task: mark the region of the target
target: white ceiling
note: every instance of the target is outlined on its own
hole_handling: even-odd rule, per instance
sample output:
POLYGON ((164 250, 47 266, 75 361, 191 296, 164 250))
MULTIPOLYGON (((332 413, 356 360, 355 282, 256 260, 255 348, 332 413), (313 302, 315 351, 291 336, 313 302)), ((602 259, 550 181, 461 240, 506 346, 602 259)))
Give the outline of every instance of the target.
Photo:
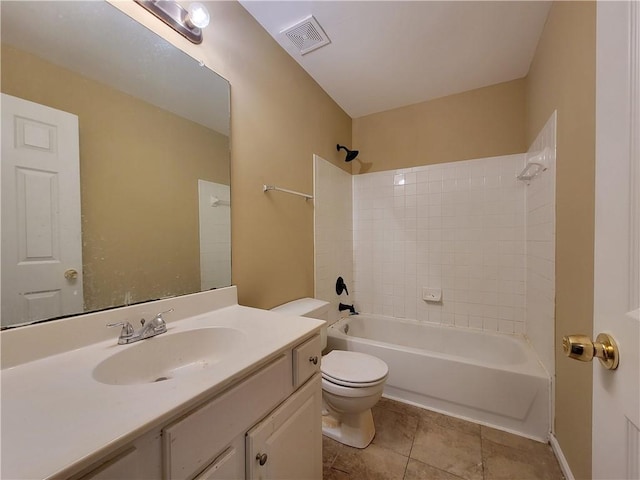
POLYGON ((354 1, 269 1, 239 0, 242 5, 351 117, 356 118, 366 115, 523 77, 527 74, 551 4, 547 1, 354 1), (331 40, 330 44, 303 56, 281 31, 310 15, 314 16, 331 40))

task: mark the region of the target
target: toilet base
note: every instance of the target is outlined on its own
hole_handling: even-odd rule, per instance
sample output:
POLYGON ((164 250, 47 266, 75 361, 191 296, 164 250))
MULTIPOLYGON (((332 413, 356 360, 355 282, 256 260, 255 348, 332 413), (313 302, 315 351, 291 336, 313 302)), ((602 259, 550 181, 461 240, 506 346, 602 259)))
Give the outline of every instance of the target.
POLYGON ((375 435, 375 428, 371 409, 368 409, 363 412, 352 414, 338 414, 327 412, 323 412, 322 423, 322 434, 343 444, 357 448, 365 448, 370 444, 375 435))

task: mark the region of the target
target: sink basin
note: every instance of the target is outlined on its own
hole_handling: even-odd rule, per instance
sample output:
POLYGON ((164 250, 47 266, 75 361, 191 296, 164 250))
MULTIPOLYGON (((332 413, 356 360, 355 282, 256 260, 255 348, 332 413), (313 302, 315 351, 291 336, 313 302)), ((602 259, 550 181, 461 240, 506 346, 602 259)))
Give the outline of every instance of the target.
POLYGON ((165 381, 203 371, 228 357, 246 340, 246 334, 239 330, 222 327, 210 327, 173 333, 166 333, 131 344, 99 363, 93 370, 93 378, 102 384, 117 385, 125 385, 142 384, 165 381))

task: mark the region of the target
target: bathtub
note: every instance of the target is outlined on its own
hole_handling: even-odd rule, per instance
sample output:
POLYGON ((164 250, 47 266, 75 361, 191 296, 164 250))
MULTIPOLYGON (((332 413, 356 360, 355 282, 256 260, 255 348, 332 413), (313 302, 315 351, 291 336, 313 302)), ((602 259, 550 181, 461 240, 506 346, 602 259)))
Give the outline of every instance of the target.
POLYGON ((385 387, 384 396, 476 422, 542 441, 548 441, 550 429, 550 379, 531 346, 520 336, 484 332, 375 315, 362 314, 340 320, 328 328, 328 349, 357 351, 373 355, 385 361, 389 367, 389 374, 385 387))

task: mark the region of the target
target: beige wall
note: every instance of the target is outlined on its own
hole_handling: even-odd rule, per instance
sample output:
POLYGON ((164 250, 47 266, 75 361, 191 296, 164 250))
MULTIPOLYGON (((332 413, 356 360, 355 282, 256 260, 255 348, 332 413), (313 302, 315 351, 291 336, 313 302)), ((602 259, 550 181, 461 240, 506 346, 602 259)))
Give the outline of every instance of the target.
POLYGON ((577 333, 592 334, 595 158, 595 42, 596 2, 554 2, 536 52, 526 83, 527 107, 527 142, 531 142, 554 109, 558 109, 557 146, 556 220, 557 225, 556 260, 556 409, 555 434, 576 478, 591 478, 591 405, 592 371, 591 365, 569 360, 562 354, 561 339, 563 335, 577 333))
POLYGON ((14 48, 2 46, 2 92, 75 114, 79 117, 82 230, 83 234, 83 260, 85 309, 92 310, 132 302, 200 291, 200 271, 197 179, 229 184, 228 137, 207 128, 14 48))
POLYGON ((525 131, 525 79, 519 80, 498 84, 354 119, 353 124, 353 147, 359 150, 361 162, 353 161, 353 173, 362 173, 431 164, 526 152, 525 131))
POLYGON ((315 153, 343 168, 348 168, 335 148, 336 143, 351 144, 351 120, 308 75, 237 2, 207 2, 212 21, 205 31, 202 45, 192 45, 132 2, 114 2, 114 4, 194 57, 202 60, 231 83, 231 144, 232 246, 232 280, 238 287, 240 304, 266 308, 303 296, 313 296, 313 204, 301 198, 275 192, 264 193, 261 186, 265 183, 312 193, 312 157, 315 153))

